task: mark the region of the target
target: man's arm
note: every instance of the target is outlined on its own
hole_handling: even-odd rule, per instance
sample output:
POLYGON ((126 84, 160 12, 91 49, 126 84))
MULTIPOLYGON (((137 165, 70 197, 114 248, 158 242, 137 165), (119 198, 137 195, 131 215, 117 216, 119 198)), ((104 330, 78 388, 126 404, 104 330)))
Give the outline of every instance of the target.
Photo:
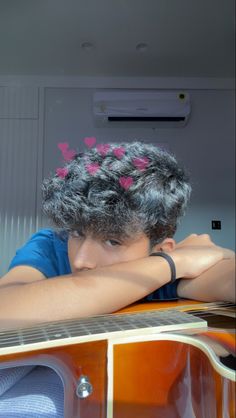
POLYGON ((46 279, 46 277, 38 270, 32 267, 22 265, 24 266, 18 266, 13 268, 1 278, 0 279, 0 290, 5 287, 11 286, 28 284, 40 280, 46 279))
POLYGON ((178 296, 181 298, 194 299, 207 302, 218 301, 226 301, 235 302, 236 297, 235 288, 235 259, 233 258, 231 259, 223 260, 219 262, 208 270, 204 272, 198 277, 193 280, 180 280, 177 289, 178 296))
POLYGON ((0 291, 0 329, 5 328, 16 327, 33 323, 65 319, 110 313, 134 302, 162 286, 170 280, 170 270, 168 264, 164 259, 157 257, 149 257, 138 260, 72 274, 34 282, 28 284, 3 287, 0 291))
MULTIPOLYGON (((162 257, 147 257, 138 260, 126 262, 93 270, 85 271, 71 275, 54 278, 47 280, 40 280, 28 284, 3 287, 0 291, 0 328, 16 327, 33 323, 57 320, 109 313, 120 309, 142 298, 170 281, 170 269, 168 263, 162 257)), ((195 278, 225 257, 225 250, 212 244, 203 248, 200 246, 183 246, 170 253, 176 265, 177 278, 184 277, 195 278)))
MULTIPOLYGON (((232 250, 225 249, 226 253, 224 259, 204 271, 197 277, 193 280, 180 280, 177 289, 178 297, 183 298, 194 299, 207 302, 216 301, 226 301, 235 302, 236 297, 235 290, 235 254, 232 250)), ((192 247, 200 245, 207 250, 208 247, 211 242, 211 237, 207 234, 198 235, 192 234, 186 238, 175 246, 180 249, 189 245, 192 247)))

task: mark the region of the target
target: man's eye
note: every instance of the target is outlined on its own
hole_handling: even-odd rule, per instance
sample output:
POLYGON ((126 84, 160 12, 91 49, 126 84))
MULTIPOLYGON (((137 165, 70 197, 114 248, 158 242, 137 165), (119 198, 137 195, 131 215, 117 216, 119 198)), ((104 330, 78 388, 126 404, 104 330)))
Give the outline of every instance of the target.
POLYGON ((121 242, 120 242, 116 240, 111 239, 107 240, 104 242, 110 246, 118 246, 122 245, 121 242))

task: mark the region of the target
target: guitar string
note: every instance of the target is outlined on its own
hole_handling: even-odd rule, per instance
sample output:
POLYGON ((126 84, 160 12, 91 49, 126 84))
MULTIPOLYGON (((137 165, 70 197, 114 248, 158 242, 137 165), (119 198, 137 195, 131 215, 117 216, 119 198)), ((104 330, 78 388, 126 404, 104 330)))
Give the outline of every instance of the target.
MULTIPOLYGON (((128 329, 136 329, 141 328, 154 327, 158 325, 156 321, 157 319, 156 311, 154 311, 144 317, 141 315, 137 318, 132 317, 132 319, 138 319, 135 323, 127 321, 131 317, 116 318, 112 318, 112 322, 101 323, 101 322, 89 324, 88 329, 87 330, 83 324, 75 323, 71 324, 67 329, 67 333, 66 338, 69 332, 71 337, 76 336, 80 336, 80 331, 82 331, 81 335, 103 333, 105 332, 120 331, 128 329)), ((10 335, 10 332, 3 334, 2 338, 0 338, 0 342, 11 342, 15 341, 16 336, 20 334, 25 340, 31 338, 31 340, 35 338, 39 339, 40 337, 39 332, 42 336, 42 332, 47 333, 48 337, 52 336, 52 332, 55 340, 55 334, 62 332, 61 336, 65 339, 65 335, 63 335, 63 329, 59 326, 59 327, 48 326, 46 327, 38 327, 37 330, 33 328, 34 334, 29 330, 19 329, 17 333, 14 330, 10 335)), ((175 316, 175 323, 172 316, 172 322, 169 317, 161 318, 164 325, 176 323, 176 315, 175 316)), ((186 317, 182 317, 179 319, 177 323, 192 322, 191 318, 186 317)), ((167 314, 170 314, 170 310, 168 310, 167 314)), ((172 313, 177 314, 174 310, 172 313)), ((47 340, 47 338, 43 338, 43 340, 47 340)))
MULTIPOLYGON (((100 318, 95 322, 94 320, 86 324, 82 323, 82 324, 74 321, 68 325, 66 329, 68 333, 75 330, 79 334, 80 330, 84 335, 87 330, 97 332, 99 328, 103 328, 102 332, 103 331, 112 331, 112 327, 114 331, 125 330, 127 327, 132 328, 136 328, 142 326, 155 326, 157 317, 157 311, 152 311, 144 315, 140 313, 136 315, 119 317, 112 316, 101 322, 100 318)), ((51 333, 53 332, 54 334, 58 332, 65 331, 65 327, 59 323, 53 324, 49 324, 45 326, 38 326, 37 328, 29 329, 19 329, 18 332, 23 332, 24 336, 28 338, 31 336, 37 336, 37 332, 43 333, 41 332, 43 331, 51 333)), ((15 330, 14 330, 3 333, 3 338, 14 338, 16 335, 15 330)), ((162 321, 163 317, 166 322, 171 322, 169 317, 167 318, 162 314, 162 321)), ((176 318, 176 312, 172 310, 172 314, 174 313, 176 318)), ((169 309, 166 313, 167 314, 171 313, 169 309)), ((181 311, 179 314, 181 315, 181 311)))
MULTIPOLYGON (((163 312, 171 310, 178 312, 189 312, 190 314, 194 314, 201 313, 202 315, 210 309, 218 309, 224 307, 226 308, 235 307, 235 305, 229 302, 221 302, 215 303, 216 302, 204 304, 201 309, 201 304, 195 306, 199 309, 190 308, 195 305, 187 305, 176 307, 170 308, 170 307, 158 309, 151 309, 148 311, 138 311, 110 314, 101 315, 93 316, 85 318, 79 318, 46 322, 38 324, 33 324, 33 329, 37 330, 37 328, 44 326, 54 326, 64 324, 64 325, 76 323, 80 321, 84 324, 90 323, 94 321, 103 320, 103 319, 107 320, 111 318, 117 318, 130 317, 138 315, 142 315, 143 316, 149 314, 153 312, 163 312)), ((22 328, 25 330, 32 329, 32 326, 22 328)), ((17 330, 7 330, 3 333, 13 332, 17 330)), ((0 333, 1 336, 1 330, 0 333)))
MULTIPOLYGON (((153 329, 154 327, 161 326, 173 325, 173 321, 171 324, 163 323, 165 324, 142 324, 141 326, 134 328, 127 327, 122 329, 111 329, 107 328, 99 331, 97 330, 93 332, 85 332, 80 333, 77 329, 77 332, 64 335, 60 333, 59 335, 50 335, 46 330, 45 333, 46 337, 40 338, 38 335, 34 336, 30 336, 26 337, 21 335, 21 340, 18 335, 10 339, 2 340, 0 338, 0 347, 7 347, 19 345, 26 345, 32 343, 36 343, 50 341, 55 341, 58 339, 66 339, 75 337, 84 337, 90 335, 95 335, 108 333, 122 331, 130 331, 133 329, 146 329, 148 328, 153 329)), ((217 332, 220 332, 220 329, 217 329, 217 332)), ((183 322, 178 323, 183 325, 183 322)))
MULTIPOLYGON (((143 311, 127 313, 123 314, 107 315, 101 315, 94 317, 82 318, 59 321, 49 322, 34 325, 33 327, 27 327, 22 329, 26 331, 34 330, 36 331, 43 326, 48 327, 55 327, 65 325, 74 325, 74 324, 83 326, 88 325, 96 324, 109 321, 112 322, 119 322, 117 321, 131 318, 135 318, 133 317, 144 319, 145 316, 156 315, 158 313, 162 314, 171 310, 175 312, 182 312, 182 309, 168 309, 164 310, 157 310, 143 311)), ((201 314, 202 316, 209 315, 208 313, 209 309, 205 310, 194 310, 192 309, 186 312, 194 315, 201 314)), ((16 330, 8 330, 4 331, 4 335, 5 334, 14 332, 16 330)))
MULTIPOLYGON (((58 332, 61 333, 62 329, 55 329, 55 325, 56 324, 53 324, 49 323, 50 328, 54 328, 50 330, 46 327, 38 326, 37 329, 34 329, 34 333, 36 330, 36 334, 29 333, 28 335, 24 332, 28 330, 26 329, 18 330, 17 335, 15 331, 12 332, 12 336, 10 336, 8 332, 3 334, 4 338, 4 340, 0 336, 0 342, 5 340, 7 344, 11 339, 11 343, 17 343, 19 340, 19 334, 21 334, 21 338, 22 338, 22 336, 25 341, 30 338, 31 338, 31 343, 33 338, 35 338, 39 339, 39 335, 37 335, 37 331, 40 331, 41 335, 43 332, 45 336, 46 333, 46 339, 44 336, 43 341, 45 341, 50 340, 50 336, 55 338, 51 338, 51 340, 56 339, 55 336, 58 332), (18 337, 17 341, 16 342, 15 338, 18 337), (23 334, 20 332, 22 330, 23 334), (52 332, 53 330, 53 334, 52 336, 52 332)), ((104 324, 99 323, 97 324, 92 324, 96 326, 93 330, 95 332, 88 332, 87 331, 83 324, 78 324, 73 321, 72 328, 71 327, 66 329, 66 336, 62 335, 65 334, 65 329, 63 329, 63 333, 59 335, 59 338, 63 338, 77 336, 81 336, 80 333, 81 326, 83 330, 82 335, 94 334, 99 333, 97 327, 103 325, 104 330, 103 328, 100 333, 107 332, 118 331, 127 329, 127 325, 125 328, 124 324, 120 324, 124 326, 122 328, 118 327, 118 328, 114 329, 114 325, 115 326, 117 327, 117 323, 116 322, 111 324, 107 323, 105 328, 104 329, 104 324), (76 333, 74 335, 68 334, 73 332, 75 329, 76 333), (109 328, 109 324, 113 326, 113 329, 109 328), (108 324, 108 329, 107 327, 108 324)), ((150 324, 150 319, 152 318, 148 318, 149 319, 149 323, 145 322, 139 323, 139 325, 137 328, 137 322, 135 329, 139 328, 144 327, 142 328, 153 327, 157 326, 156 322, 154 322, 150 324)), ((156 320, 156 314, 158 311, 153 310, 155 311, 145 312, 144 311, 145 317, 148 313, 152 313, 152 316, 155 316, 154 320, 156 320)), ((206 312, 204 315, 200 310, 201 316, 201 318, 206 318, 210 316, 210 314, 206 312)), ((143 313, 139 312, 137 315, 142 316, 141 319, 144 320, 147 319, 143 317, 143 313)), ((132 328, 129 323, 128 328, 128 329, 132 328)), ((60 327, 60 323, 57 323, 57 327, 59 325, 60 327)), ((115 316, 116 315, 111 316, 113 319, 115 316)), ((90 326, 90 331, 93 329, 90 326)), ((199 313, 199 310, 195 312, 199 313)), ((107 316, 103 316, 106 318, 107 320, 107 316)), ((125 318, 122 318, 127 320, 126 316, 125 318)), ((119 315, 118 315, 115 317, 119 317, 119 315)), ((29 328, 28 331, 30 331, 29 328)), ((39 340, 42 341, 42 339, 39 340)), ((168 312, 170 311, 169 309, 168 312)))
MULTIPOLYGON (((82 327, 87 326, 96 325, 100 322, 105 320, 106 321, 118 322, 118 320, 123 319, 131 318, 136 316, 141 316, 141 320, 142 319, 149 314, 156 315, 157 312, 163 312, 171 310, 168 308, 164 309, 157 311, 158 310, 143 311, 112 315, 113 314, 95 316, 97 317, 82 318, 71 320, 60 321, 43 323, 35 325, 32 327, 21 328, 17 330, 7 330, 0 333, 0 338, 3 333, 5 338, 8 335, 15 334, 15 332, 21 330, 25 332, 30 331, 37 332, 39 329, 42 333, 42 326, 45 330, 45 328, 49 327, 54 329, 59 326, 67 325, 67 330, 69 325, 70 326, 76 325, 78 327, 82 327)), ((189 314, 195 315, 200 314, 204 318, 211 315, 206 311, 209 311, 209 308, 229 307, 233 305, 224 303, 222 304, 209 304, 205 310, 189 310, 189 314)), ((184 308, 178 307, 173 310, 177 312, 182 312, 184 308)))

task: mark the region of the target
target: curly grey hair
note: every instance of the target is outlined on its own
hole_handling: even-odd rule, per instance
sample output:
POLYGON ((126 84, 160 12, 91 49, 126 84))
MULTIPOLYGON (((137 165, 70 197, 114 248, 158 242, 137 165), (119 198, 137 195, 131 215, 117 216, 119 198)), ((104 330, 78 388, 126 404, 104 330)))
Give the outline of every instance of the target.
POLYGON ((115 237, 120 239, 133 236, 140 233, 145 233, 150 240, 151 246, 160 242, 167 237, 172 237, 176 230, 179 220, 184 213, 190 196, 191 190, 187 174, 177 162, 173 155, 153 145, 139 142, 112 144, 105 156, 95 148, 77 155, 65 166, 69 173, 63 178, 56 175, 43 181, 43 209, 45 213, 53 222, 56 227, 68 232, 77 230, 90 233, 101 238, 115 237), (128 189, 123 188, 118 180, 122 177, 131 177, 133 182, 128 189), (134 159, 148 158, 148 166, 144 169, 135 166, 134 159), (99 168, 93 175, 88 172, 88 164, 98 163, 99 168), (123 147, 125 152, 122 158, 117 158, 114 153, 114 148, 123 147))

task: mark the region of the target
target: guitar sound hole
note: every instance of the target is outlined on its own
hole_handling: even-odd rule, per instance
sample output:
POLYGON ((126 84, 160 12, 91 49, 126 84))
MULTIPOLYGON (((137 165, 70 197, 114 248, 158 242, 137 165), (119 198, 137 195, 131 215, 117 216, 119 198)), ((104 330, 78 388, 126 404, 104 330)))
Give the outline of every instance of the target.
POLYGON ((233 370, 236 370, 236 360, 235 356, 231 355, 229 355, 225 357, 220 357, 220 359, 221 363, 222 363, 227 367, 233 370))
POLYGON ((235 318, 230 316, 222 315, 219 313, 215 313, 207 312, 207 314, 200 316, 202 315, 196 315, 203 318, 204 319, 206 319, 209 327, 218 328, 230 329, 234 329, 235 327, 235 318))

